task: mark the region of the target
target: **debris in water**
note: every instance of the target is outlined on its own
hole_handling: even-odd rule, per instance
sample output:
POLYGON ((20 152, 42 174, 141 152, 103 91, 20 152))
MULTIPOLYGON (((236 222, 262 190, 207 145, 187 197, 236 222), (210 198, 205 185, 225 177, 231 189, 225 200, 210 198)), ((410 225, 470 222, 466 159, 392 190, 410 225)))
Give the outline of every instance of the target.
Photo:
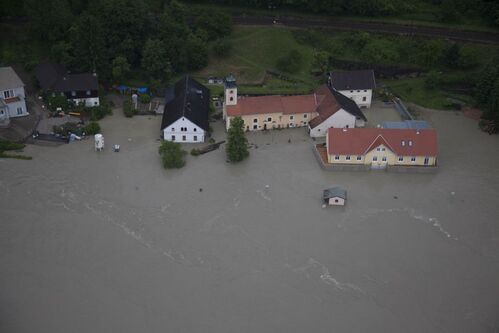
POLYGON ((454 196, 455 194, 455 192, 453 191, 449 193, 454 196))
POLYGON ((128 138, 128 141, 131 142, 133 140, 130 138, 128 138))
POLYGON ((393 196, 394 199, 398 199, 398 196, 393 196))
POLYGON ((202 192, 204 190, 201 188, 199 188, 199 192, 202 192))
POLYGON ((288 143, 291 143, 291 139, 288 139, 288 143))
POLYGON ((326 208, 326 204, 323 204, 322 207, 323 209, 326 208))
POLYGON ((268 185, 265 185, 265 188, 268 189, 270 188, 270 185, 266 184, 268 185))

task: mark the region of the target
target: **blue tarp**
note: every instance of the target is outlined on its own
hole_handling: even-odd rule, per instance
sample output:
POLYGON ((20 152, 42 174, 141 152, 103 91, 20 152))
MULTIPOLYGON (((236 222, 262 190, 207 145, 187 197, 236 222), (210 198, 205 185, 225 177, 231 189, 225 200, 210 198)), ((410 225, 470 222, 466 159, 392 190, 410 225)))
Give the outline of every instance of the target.
POLYGON ((137 88, 138 93, 144 94, 148 92, 148 87, 139 87, 141 88, 137 88))
POLYGON ((138 87, 140 88, 129 87, 125 85, 120 85, 116 87, 120 92, 124 92, 130 89, 131 90, 137 90, 138 93, 143 94, 148 93, 149 90, 148 87, 138 87))

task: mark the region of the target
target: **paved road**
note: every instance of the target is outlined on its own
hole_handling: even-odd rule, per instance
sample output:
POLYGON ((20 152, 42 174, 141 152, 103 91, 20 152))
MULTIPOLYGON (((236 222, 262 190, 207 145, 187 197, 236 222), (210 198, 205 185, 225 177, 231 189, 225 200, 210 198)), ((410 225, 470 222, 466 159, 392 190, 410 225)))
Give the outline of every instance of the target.
MULTIPOLYGON (((499 33, 470 31, 458 30, 443 28, 418 26, 386 23, 352 21, 339 19, 309 19, 285 17, 281 17, 278 21, 279 25, 302 28, 324 28, 336 30, 357 31, 365 31, 383 33, 390 33, 402 35, 407 35, 439 37, 448 39, 491 44, 499 44, 499 33)), ((259 17, 233 16, 233 23, 239 25, 274 25, 273 17, 259 17)))

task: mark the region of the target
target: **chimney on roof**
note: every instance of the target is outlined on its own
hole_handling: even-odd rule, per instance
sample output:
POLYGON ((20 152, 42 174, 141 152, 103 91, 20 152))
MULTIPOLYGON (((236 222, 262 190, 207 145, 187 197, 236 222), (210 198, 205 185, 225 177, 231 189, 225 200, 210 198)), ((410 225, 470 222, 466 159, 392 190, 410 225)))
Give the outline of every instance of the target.
POLYGON ((418 131, 417 129, 416 134, 420 134, 419 129, 418 131))

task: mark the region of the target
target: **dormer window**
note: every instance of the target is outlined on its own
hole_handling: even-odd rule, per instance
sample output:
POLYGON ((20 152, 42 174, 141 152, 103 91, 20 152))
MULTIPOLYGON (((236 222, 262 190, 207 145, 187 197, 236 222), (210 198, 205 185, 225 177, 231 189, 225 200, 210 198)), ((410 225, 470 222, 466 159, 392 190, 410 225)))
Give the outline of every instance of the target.
POLYGON ((72 91, 71 94, 73 97, 76 96, 76 91, 72 91))
POLYGON ((414 145, 413 144, 413 143, 410 139, 408 142, 409 147, 410 146, 414 145))
POLYGON ((87 90, 86 93, 87 96, 90 96, 91 95, 91 91, 89 90, 87 90))
POLYGON ((405 142, 403 139, 401 142, 402 147, 403 146, 404 147, 406 143, 405 142))

